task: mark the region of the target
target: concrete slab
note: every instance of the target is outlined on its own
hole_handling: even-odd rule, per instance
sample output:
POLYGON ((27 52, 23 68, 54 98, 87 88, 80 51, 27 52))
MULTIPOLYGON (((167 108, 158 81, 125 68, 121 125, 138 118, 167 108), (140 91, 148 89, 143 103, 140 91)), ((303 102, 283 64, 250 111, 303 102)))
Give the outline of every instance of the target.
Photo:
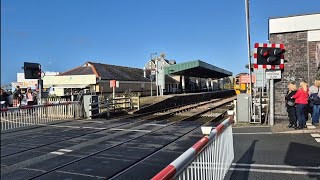
POLYGON ((1 172, 1 179, 4 180, 23 180, 28 179, 37 175, 41 174, 43 172, 39 171, 23 169, 18 169, 12 172, 7 174, 2 174, 1 172))
POLYGON ((93 176, 84 174, 76 173, 65 172, 59 171, 54 171, 56 172, 52 172, 38 178, 35 178, 35 180, 68 180, 90 180, 105 179, 105 177, 93 176))
POLYGON ((80 157, 71 156, 67 155, 63 155, 61 156, 55 157, 51 159, 49 160, 51 161, 43 161, 39 163, 33 164, 27 168, 42 170, 45 171, 47 171, 54 168, 64 164, 72 161, 79 158, 80 157))
POLYGON ((105 177, 110 177, 125 168, 130 166, 134 161, 135 160, 117 159, 111 159, 104 157, 90 157, 60 169, 60 172, 64 171, 72 173, 87 174, 87 175, 105 177))

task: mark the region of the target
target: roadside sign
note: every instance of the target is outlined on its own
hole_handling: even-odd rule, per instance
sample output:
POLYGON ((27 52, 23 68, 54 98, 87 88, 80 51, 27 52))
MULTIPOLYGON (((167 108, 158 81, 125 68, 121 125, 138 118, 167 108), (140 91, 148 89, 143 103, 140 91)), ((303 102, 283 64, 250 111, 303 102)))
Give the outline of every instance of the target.
POLYGON ((266 79, 281 79, 281 70, 267 70, 266 73, 266 79))
POLYGON ((110 80, 110 86, 111 88, 116 87, 116 80, 110 80))
MULTIPOLYGON (((242 84, 246 84, 250 83, 250 76, 248 75, 240 75, 239 80, 240 78, 240 83, 242 84)), ((256 78, 255 75, 252 75, 252 83, 255 83, 256 82, 256 78)))

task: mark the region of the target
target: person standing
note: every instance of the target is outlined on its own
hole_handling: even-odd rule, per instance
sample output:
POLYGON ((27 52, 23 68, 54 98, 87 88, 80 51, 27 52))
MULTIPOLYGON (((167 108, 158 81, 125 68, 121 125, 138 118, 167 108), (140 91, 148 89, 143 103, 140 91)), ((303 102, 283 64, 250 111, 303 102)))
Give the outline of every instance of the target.
POLYGON ((1 89, 0 92, 0 98, 1 104, 1 108, 5 108, 8 107, 8 95, 5 90, 1 89))
POLYGON ((32 88, 29 88, 26 95, 27 101, 27 105, 34 105, 34 95, 31 89, 32 88))
POLYGON ((295 104, 295 100, 291 97, 296 94, 297 88, 295 84, 295 83, 292 82, 288 84, 288 89, 287 93, 285 97, 287 112, 288 112, 289 122, 288 128, 296 128, 297 126, 296 109, 295 104))
POLYGON ((318 126, 319 122, 320 110, 320 80, 315 80, 314 85, 312 85, 309 89, 309 98, 311 102, 309 102, 313 105, 312 118, 312 124, 316 126, 318 126))
POLYGON ((292 96, 292 99, 295 99, 296 107, 296 112, 299 124, 297 128, 295 129, 302 129, 304 128, 306 124, 306 120, 305 113, 306 107, 308 104, 308 96, 309 98, 308 90, 308 86, 306 82, 302 81, 301 83, 300 81, 300 88, 297 90, 296 94, 292 96))
POLYGON ((17 86, 16 89, 13 94, 13 107, 17 107, 21 105, 21 103, 23 96, 21 92, 20 86, 17 86))

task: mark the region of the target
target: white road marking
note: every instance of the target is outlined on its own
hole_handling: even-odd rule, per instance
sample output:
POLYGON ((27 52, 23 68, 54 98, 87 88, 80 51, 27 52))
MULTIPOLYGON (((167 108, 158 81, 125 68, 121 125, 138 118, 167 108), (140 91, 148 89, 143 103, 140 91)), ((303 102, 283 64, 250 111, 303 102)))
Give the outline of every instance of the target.
POLYGON ((290 168, 303 169, 311 169, 320 170, 320 167, 304 166, 298 166, 282 165, 278 165, 262 164, 252 164, 236 163, 232 163, 232 166, 238 166, 253 167, 267 167, 282 168, 288 168, 292 169, 290 168))
POLYGON ((320 138, 316 138, 314 139, 318 142, 320 142, 320 138))
POLYGON ((53 151, 55 152, 50 152, 51 154, 62 155, 66 153, 61 152, 53 151))
POLYGON ((78 121, 85 122, 96 123, 100 124, 104 124, 104 122, 97 121, 93 121, 83 120, 76 120, 78 121))
POLYGON ((106 177, 98 176, 91 175, 78 173, 74 173, 65 171, 58 171, 60 170, 56 171, 57 172, 67 174, 77 175, 90 177, 102 179, 106 179, 106 177))
POLYGON ((47 171, 44 170, 37 169, 27 168, 22 168, 22 169, 34 171, 45 172, 47 171))
POLYGON ((88 129, 93 129, 102 130, 107 128, 103 128, 89 127, 83 127, 81 128, 88 129))
POLYGON ((264 169, 260 169, 244 168, 230 168, 229 170, 237 171, 241 171, 258 172, 269 173, 286 174, 292 174, 290 175, 295 174, 306 175, 319 176, 320 174, 320 172, 316 172, 300 171, 284 170, 276 170, 264 169))
POLYGON ((243 134, 244 135, 257 134, 272 134, 272 132, 256 132, 254 133, 232 133, 238 135, 239 134, 239 135, 243 134))
POLYGON ((107 128, 102 128, 90 127, 84 126, 86 127, 74 126, 70 126, 56 125, 41 124, 37 124, 39 125, 48 126, 57 127, 66 128, 81 129, 88 129, 103 130, 107 128))
POLYGON ((164 124, 154 124, 150 123, 148 124, 144 124, 144 125, 157 126, 162 126, 163 127, 168 125, 164 124))
POLYGON ((308 126, 312 126, 312 123, 307 122, 306 125, 308 126))
POLYGON ((317 138, 315 137, 320 137, 320 134, 311 134, 311 136, 317 138))
POLYGON ((308 129, 316 129, 316 127, 314 126, 307 126, 308 129))
POLYGON ((72 152, 74 150, 66 149, 60 149, 57 151, 64 152, 72 152))
POLYGON ((153 131, 147 130, 139 130, 131 129, 133 130, 129 129, 120 129, 116 128, 112 128, 109 130, 120 131, 127 131, 140 132, 148 132, 146 133, 151 132, 153 131))

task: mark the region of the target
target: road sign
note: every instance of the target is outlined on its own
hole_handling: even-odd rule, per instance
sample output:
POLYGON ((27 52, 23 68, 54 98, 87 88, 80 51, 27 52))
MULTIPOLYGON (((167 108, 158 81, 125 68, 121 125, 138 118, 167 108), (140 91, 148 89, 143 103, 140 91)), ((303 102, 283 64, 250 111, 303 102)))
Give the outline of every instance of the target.
MULTIPOLYGON (((243 84, 243 83, 246 84, 250 83, 250 76, 248 75, 240 75, 240 83, 243 84)), ((256 82, 256 78, 255 75, 252 75, 252 83, 255 83, 256 82)))
POLYGON ((281 79, 281 70, 267 70, 266 73, 266 79, 281 79))
POLYGON ((112 87, 116 87, 116 80, 110 80, 110 85, 111 89, 112 87))

